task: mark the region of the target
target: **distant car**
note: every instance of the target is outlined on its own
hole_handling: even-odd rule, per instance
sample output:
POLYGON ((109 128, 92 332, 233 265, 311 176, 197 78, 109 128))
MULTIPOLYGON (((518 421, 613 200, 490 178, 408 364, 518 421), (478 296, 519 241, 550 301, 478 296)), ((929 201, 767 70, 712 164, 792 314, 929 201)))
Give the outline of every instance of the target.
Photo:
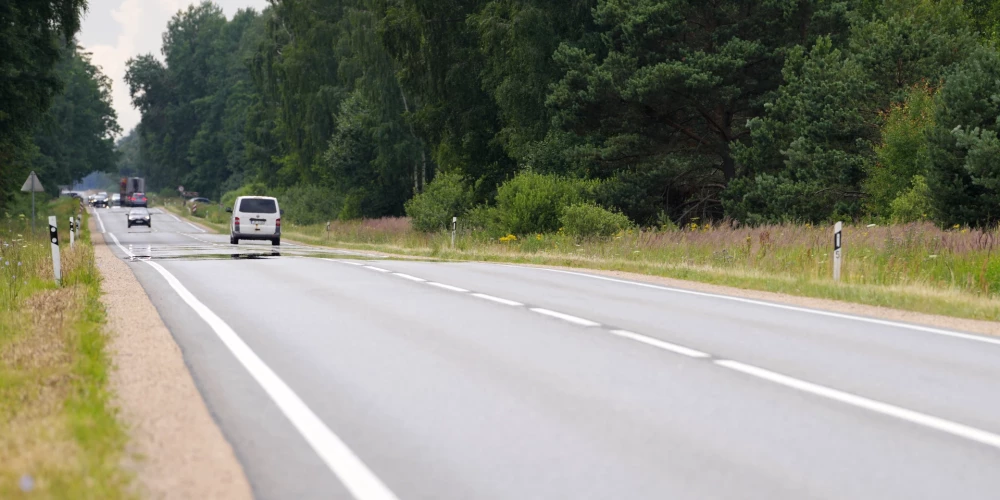
POLYGON ((144 207, 134 207, 127 213, 127 227, 130 228, 135 225, 143 225, 151 228, 151 217, 149 211, 144 207))
POLYGON ((236 245, 241 240, 270 240, 273 246, 280 246, 281 226, 281 221, 280 217, 282 213, 276 198, 259 196, 243 196, 237 198, 232 208, 227 207, 226 211, 232 213, 230 228, 230 243, 236 245))
POLYGON ((96 207, 101 207, 108 208, 109 199, 107 193, 103 192, 97 194, 94 199, 93 205, 96 209, 96 207))
POLYGON ((207 198, 201 197, 196 197, 188 200, 188 203, 212 203, 210 202, 212 201, 207 198))
POLYGON ((130 206, 137 207, 148 207, 148 201, 144 193, 135 193, 130 196, 130 206))
POLYGON ((110 202, 111 206, 121 206, 121 195, 117 193, 115 193, 111 195, 111 200, 110 202))
POLYGON ((95 201, 96 195, 88 195, 88 196, 87 200, 89 205, 93 206, 95 201))

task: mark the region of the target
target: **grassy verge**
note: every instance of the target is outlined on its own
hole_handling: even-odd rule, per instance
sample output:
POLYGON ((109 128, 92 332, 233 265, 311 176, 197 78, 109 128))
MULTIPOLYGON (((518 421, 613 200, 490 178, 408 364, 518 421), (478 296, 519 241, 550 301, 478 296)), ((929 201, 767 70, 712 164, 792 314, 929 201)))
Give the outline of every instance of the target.
POLYGON ((130 477, 119 467, 127 436, 111 405, 107 385, 110 363, 105 351, 104 310, 100 300, 100 281, 88 232, 84 230, 74 248, 70 249, 66 221, 79 205, 75 200, 59 200, 39 208, 39 220, 44 221, 43 215, 59 215, 63 286, 55 286, 46 224, 39 224, 37 234, 31 235, 30 222, 21 217, 7 217, 0 221, 0 395, 0 498, 125 498, 130 477))
MULTIPOLYGON (((844 259, 841 283, 832 281, 831 228, 789 225, 737 229, 694 225, 677 230, 624 232, 610 239, 581 240, 561 233, 491 238, 482 232, 460 229, 453 249, 448 233, 426 234, 412 230, 407 219, 387 218, 375 220, 331 223, 329 233, 325 225, 300 226, 283 222, 283 236, 303 243, 418 257, 519 263, 638 273, 739 288, 827 299, 980 320, 1000 321, 1000 260, 993 255, 997 232, 955 228, 945 231, 928 224, 877 227, 851 226, 844 228, 844 259)), ((176 203, 167 208, 221 232, 227 231, 227 214, 216 208, 194 215, 176 203)))

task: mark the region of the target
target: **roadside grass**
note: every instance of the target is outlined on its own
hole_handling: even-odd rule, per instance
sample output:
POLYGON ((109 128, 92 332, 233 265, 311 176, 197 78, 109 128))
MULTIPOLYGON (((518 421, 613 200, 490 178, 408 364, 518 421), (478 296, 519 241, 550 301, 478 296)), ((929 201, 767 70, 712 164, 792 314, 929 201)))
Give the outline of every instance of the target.
MULTIPOLYGON (((792 224, 747 228, 693 224, 677 229, 624 231, 609 239, 580 239, 564 234, 505 235, 496 239, 481 231, 460 227, 452 249, 450 233, 423 233, 413 230, 407 218, 388 218, 354 221, 331 221, 328 232, 325 224, 302 226, 283 221, 283 236, 303 243, 416 257, 542 265, 637 273, 740 288, 827 299, 980 320, 1000 321, 1000 261, 994 254, 1000 233, 959 227, 943 230, 929 223, 883 226, 848 226, 844 227, 842 277, 839 283, 832 280, 832 228, 792 224)), ((223 211, 220 222, 210 210, 195 216, 173 204, 172 209, 220 232, 226 232, 228 218, 223 211)))
POLYGON ((69 249, 68 218, 80 206, 76 200, 62 199, 39 207, 38 232, 32 236, 29 220, 15 215, 0 221, 0 328, 0 498, 127 498, 130 478, 120 467, 127 435, 111 405, 107 385, 110 361, 105 351, 104 311, 100 301, 100 280, 87 230, 82 231, 75 247, 69 249), (59 215, 60 240, 63 281, 62 286, 55 286, 44 214, 59 215))

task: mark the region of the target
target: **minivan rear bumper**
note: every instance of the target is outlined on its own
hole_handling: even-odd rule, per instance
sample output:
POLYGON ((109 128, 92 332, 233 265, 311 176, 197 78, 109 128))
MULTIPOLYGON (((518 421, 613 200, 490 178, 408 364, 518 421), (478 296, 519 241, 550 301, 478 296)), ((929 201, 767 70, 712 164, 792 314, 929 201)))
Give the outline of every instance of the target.
POLYGON ((241 240, 272 240, 275 238, 280 237, 280 233, 272 233, 254 232, 250 233, 244 232, 234 232, 232 235, 237 237, 241 240))

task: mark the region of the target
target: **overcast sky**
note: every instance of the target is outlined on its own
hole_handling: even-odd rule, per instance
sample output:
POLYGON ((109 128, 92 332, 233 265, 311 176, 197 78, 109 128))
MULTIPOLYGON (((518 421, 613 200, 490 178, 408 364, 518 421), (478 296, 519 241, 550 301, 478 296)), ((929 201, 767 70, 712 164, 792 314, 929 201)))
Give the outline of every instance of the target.
MULTIPOLYGON (((162 60, 160 52, 163 33, 170 18, 180 10, 196 2, 189 0, 88 0, 89 8, 78 36, 79 43, 93 54, 93 63, 102 68, 103 73, 112 79, 114 104, 124 134, 140 122, 140 113, 131 107, 127 86, 124 82, 125 64, 129 58, 150 52, 162 60)), ((240 8, 253 7, 260 12, 267 4, 267 0, 214 0, 230 19, 240 8)))

